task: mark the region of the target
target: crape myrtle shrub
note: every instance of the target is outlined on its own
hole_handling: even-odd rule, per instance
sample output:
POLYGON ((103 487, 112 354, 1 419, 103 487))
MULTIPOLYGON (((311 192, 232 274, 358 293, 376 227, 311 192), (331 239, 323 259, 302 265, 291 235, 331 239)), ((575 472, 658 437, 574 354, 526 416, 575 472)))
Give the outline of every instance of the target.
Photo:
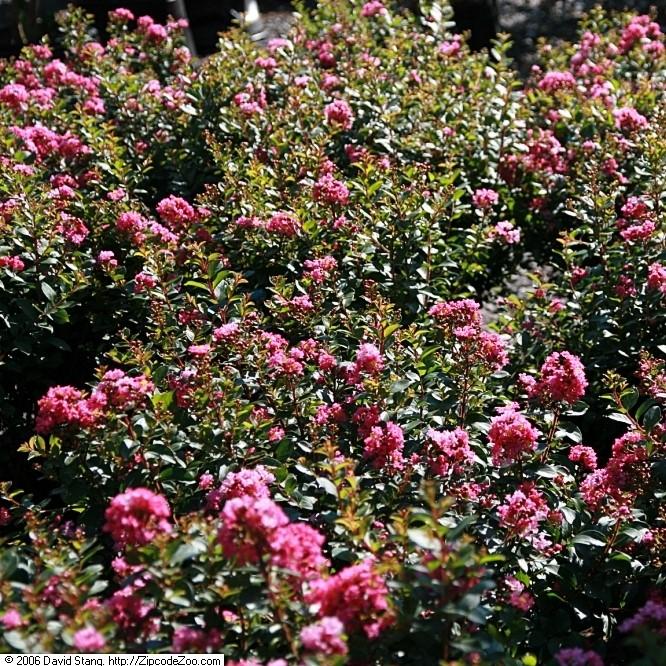
POLYGON ((2 401, 3 459, 34 470, 24 484, 11 467, 0 498, 0 646, 7 651, 225 652, 237 664, 450 663, 663 664, 666 606, 661 569, 666 551, 663 322, 666 269, 664 250, 664 43, 659 27, 646 16, 592 14, 582 27, 579 43, 545 50, 529 81, 518 83, 499 43, 490 54, 471 54, 436 6, 415 19, 379 3, 325 3, 264 51, 236 32, 221 38, 219 54, 194 67, 175 21, 164 26, 120 9, 109 15, 110 40, 103 46, 88 36, 82 14, 64 13, 59 59, 46 44, 26 48, 19 59, 2 63, 0 92, 2 401), (529 251, 547 265, 524 294, 504 293, 502 283, 529 251), (498 321, 484 322, 478 300, 499 295, 498 321))

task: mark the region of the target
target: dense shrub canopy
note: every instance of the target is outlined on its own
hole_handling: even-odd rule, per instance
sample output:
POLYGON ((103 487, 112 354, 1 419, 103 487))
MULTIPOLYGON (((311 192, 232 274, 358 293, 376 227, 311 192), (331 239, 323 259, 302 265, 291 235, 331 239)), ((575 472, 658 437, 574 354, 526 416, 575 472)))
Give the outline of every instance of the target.
POLYGON ((204 62, 191 62, 178 21, 162 25, 120 9, 109 14, 109 42, 95 43, 78 9, 60 16, 61 42, 26 47, 18 59, 0 62, 0 362, 0 424, 5 480, 0 487, 0 649, 8 651, 223 652, 236 664, 663 664, 666 605, 661 568, 666 554, 665 326, 666 58, 661 30, 648 16, 593 14, 582 24, 578 43, 546 48, 527 82, 516 78, 502 40, 488 53, 472 54, 450 25, 448 9, 430 5, 417 17, 381 3, 333 0, 304 15, 288 37, 259 48, 238 31, 222 36, 218 53, 204 62), (530 266, 526 285, 516 291, 510 277, 530 266))

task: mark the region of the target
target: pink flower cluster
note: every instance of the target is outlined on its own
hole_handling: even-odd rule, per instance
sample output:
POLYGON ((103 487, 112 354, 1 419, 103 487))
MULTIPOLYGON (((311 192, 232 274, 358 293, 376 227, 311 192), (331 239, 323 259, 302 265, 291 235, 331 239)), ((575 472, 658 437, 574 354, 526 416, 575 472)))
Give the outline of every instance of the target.
POLYGON ((548 517, 549 507, 544 497, 536 488, 532 482, 525 482, 512 494, 506 498, 505 503, 497 507, 501 526, 508 530, 509 536, 535 537, 541 523, 548 517))
POLYGON ((527 140, 528 152, 520 160, 524 167, 529 171, 537 173, 556 174, 562 174, 566 173, 568 166, 566 156, 566 150, 555 136, 551 130, 546 130, 540 129, 537 131, 529 130, 527 140))
POLYGON ((585 650, 577 648, 566 648, 559 651, 555 656, 558 666, 604 666, 603 660, 596 651, 589 650, 585 650))
POLYGON ((503 339, 498 334, 481 330, 482 321, 480 313, 480 304, 470 299, 456 300, 437 303, 430 308, 429 315, 435 320, 445 337, 461 345, 456 355, 459 359, 469 359, 487 366, 493 370, 500 370, 508 361, 503 339))
POLYGON ((454 430, 442 432, 430 429, 427 434, 429 441, 426 454, 428 466, 433 473, 442 476, 452 473, 457 474, 466 466, 474 462, 474 454, 469 444, 469 437, 466 431, 460 427, 454 430))
POLYGON ((647 15, 633 16, 629 23, 623 30, 619 46, 620 53, 626 54, 633 48, 635 44, 640 43, 644 51, 658 55, 664 50, 664 46, 661 40, 662 34, 659 24, 655 22, 647 15))
POLYGON ((613 115, 615 119, 616 128, 627 131, 637 131, 648 126, 648 121, 646 117, 641 114, 635 109, 631 107, 621 107, 613 111, 613 115))
POLYGON ((38 162, 53 156, 68 159, 75 159, 89 154, 90 150, 82 141, 69 132, 61 135, 41 125, 36 125, 23 128, 13 126, 10 131, 21 140, 28 151, 35 154, 38 162))
POLYGON ((541 368, 538 380, 526 374, 521 374, 520 378, 530 398, 536 398, 545 403, 552 402, 562 402, 573 404, 582 398, 588 385, 584 367, 579 358, 568 351, 551 353, 546 359, 541 368))
POLYGON ((404 466, 403 452, 404 442, 404 434, 399 425, 390 421, 386 423, 373 426, 364 440, 364 457, 372 462, 373 467, 390 471, 401 470, 404 466))
POLYGON ((90 398, 85 398, 83 392, 71 386, 56 386, 50 388, 44 396, 39 399, 35 428, 39 434, 48 434, 60 425, 74 425, 80 427, 88 427, 95 424, 100 415, 101 405, 90 398))
POLYGON ((6 268, 16 273, 21 272, 25 267, 23 260, 18 256, 0 256, 0 268, 6 268))
POLYGON ((576 79, 570 72, 566 71, 562 72, 558 71, 551 71, 545 73, 538 84, 538 88, 546 92, 551 93, 559 90, 572 89, 576 89, 576 79))
POLYGON ((364 4, 361 10, 361 16, 368 18, 388 13, 384 4, 380 0, 371 0, 364 4))
POLYGON ((60 425, 74 425, 80 427, 90 427, 96 424, 106 411, 111 408, 120 409, 130 409, 141 405, 154 390, 154 384, 143 375, 130 377, 120 370, 112 370, 107 372, 89 397, 85 397, 83 392, 71 386, 52 386, 38 402, 38 410, 36 420, 36 431, 41 434, 47 434, 60 425))
POLYGON ((344 624, 336 617, 324 617, 319 621, 305 627, 301 630, 300 637, 303 646, 307 651, 327 655, 343 655, 347 654, 347 647, 344 637, 344 624))
POLYGON ((86 627, 75 632, 73 639, 73 644, 76 650, 82 652, 89 652, 99 653, 104 649, 106 642, 103 635, 95 629, 91 627, 86 627))
POLYGON ((570 450, 568 459, 573 462, 578 462, 584 468, 593 471, 597 469, 597 456, 595 451, 591 447, 582 445, 575 445, 570 450))
POLYGON ((304 266, 306 270, 303 274, 304 277, 309 277, 313 282, 320 284, 329 278, 331 273, 336 269, 338 264, 336 259, 329 255, 318 259, 304 260, 304 266))
POLYGON ((331 205, 338 205, 342 206, 347 204, 349 200, 349 190, 344 183, 336 179, 330 174, 325 174, 313 185, 313 195, 315 200, 331 205))
POLYGON ((497 465, 511 464, 519 460, 524 453, 530 453, 536 449, 536 445, 540 432, 521 414, 517 410, 518 406, 515 402, 497 409, 499 415, 492 419, 488 435, 492 448, 491 452, 493 463, 497 465))
POLYGON ((222 638, 219 631, 215 629, 208 631, 192 627, 183 626, 177 628, 173 634, 171 647, 173 652, 179 654, 188 654, 197 653, 216 652, 222 644, 222 638))
POLYGON ((248 494, 228 499, 220 514, 222 523, 218 531, 218 539, 226 556, 240 565, 258 564, 266 555, 271 566, 302 578, 311 578, 317 576, 328 563, 322 554, 324 538, 317 530, 303 523, 291 523, 280 507, 267 496, 254 497, 248 494))
POLYGON ((605 503, 609 511, 630 505, 638 492, 645 475, 645 462, 647 458, 647 450, 641 434, 637 432, 630 432, 615 440, 612 448, 611 455, 605 467, 594 471, 583 480, 580 486, 581 495, 591 511, 598 511, 605 503))
POLYGON ((491 208, 499 202, 499 195, 495 190, 488 188, 482 188, 475 190, 472 198, 474 206, 481 210, 487 210, 491 208))
POLYGON ((255 88, 251 83, 246 86, 245 91, 240 92, 235 95, 233 99, 234 103, 243 115, 249 116, 262 114, 267 105, 267 100, 265 91, 263 87, 255 88))
POLYGON ((186 201, 182 198, 171 195, 159 201, 156 207, 157 212, 164 223, 168 225, 173 230, 177 231, 185 228, 194 222, 198 220, 198 215, 194 208, 186 201))
POLYGON ((275 212, 265 224, 265 229, 270 232, 280 236, 291 237, 297 235, 301 228, 301 224, 294 214, 286 212, 275 212))
POLYGON ((358 564, 347 567, 331 577, 313 581, 307 597, 308 603, 314 604, 319 618, 336 617, 343 623, 346 633, 350 634, 362 630, 368 638, 375 638, 384 630, 394 623, 394 616, 388 603, 388 591, 385 580, 377 571, 375 561, 371 557, 358 564))
POLYGON ((653 262, 648 268, 647 285, 649 289, 656 291, 663 295, 666 295, 666 266, 658 262, 653 262))
POLYGON ((146 488, 132 488, 113 498, 105 513, 104 531, 109 533, 119 548, 131 545, 141 546, 153 541, 157 535, 171 532, 171 525, 169 521, 171 514, 170 506, 164 497, 146 488))
POLYGON ((274 481, 275 477, 264 467, 260 465, 252 469, 243 469, 237 472, 230 472, 225 478, 220 487, 210 492, 206 498, 207 510, 219 511, 222 501, 233 498, 246 496, 258 499, 271 497, 268 485, 274 481))
POLYGON ((535 601, 533 596, 528 591, 526 593, 524 584, 512 576, 508 576, 504 581, 510 593, 508 599, 508 603, 515 608, 524 612, 529 611, 534 605, 535 601))
POLYGON ((520 229, 515 228, 511 222, 507 221, 500 221, 494 227, 489 230, 488 234, 489 238, 494 240, 497 239, 501 240, 504 244, 509 245, 519 244, 521 237, 521 233, 520 229))
POLYGON ((334 100, 334 101, 325 106, 324 112, 327 124, 332 127, 347 130, 351 129, 354 121, 354 115, 351 108, 348 103, 343 100, 334 100))

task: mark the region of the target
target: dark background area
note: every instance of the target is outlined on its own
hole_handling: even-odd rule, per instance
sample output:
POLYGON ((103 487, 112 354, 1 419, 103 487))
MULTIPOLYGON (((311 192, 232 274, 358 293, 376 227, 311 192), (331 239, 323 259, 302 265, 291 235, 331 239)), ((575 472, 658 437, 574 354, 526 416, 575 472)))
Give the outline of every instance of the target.
MULTIPOLYGON (((522 70, 531 62, 538 38, 543 36, 553 39, 570 39, 575 36, 576 24, 582 14, 598 4, 608 9, 624 9, 645 12, 654 6, 662 23, 666 20, 666 0, 536 0, 452 0, 458 29, 471 31, 471 46, 476 49, 486 47, 498 32, 508 32, 514 41, 513 54, 522 70)), ((8 56, 17 53, 23 41, 34 41, 52 28, 54 12, 65 7, 68 0, 0 0, 0 56, 8 56)), ((214 51, 218 33, 231 25, 233 14, 243 10, 243 0, 226 0, 220 3, 209 0, 184 0, 198 55, 205 55, 214 51)), ((122 6, 130 8, 136 15, 148 14, 162 23, 175 5, 164 0, 81 0, 75 2, 95 14, 97 27, 102 38, 107 11, 122 6)), ((259 35, 264 38, 285 34, 292 20, 291 9, 288 0, 258 0, 263 15, 259 35)), ((416 0, 405 0, 405 6, 417 6, 416 0)))

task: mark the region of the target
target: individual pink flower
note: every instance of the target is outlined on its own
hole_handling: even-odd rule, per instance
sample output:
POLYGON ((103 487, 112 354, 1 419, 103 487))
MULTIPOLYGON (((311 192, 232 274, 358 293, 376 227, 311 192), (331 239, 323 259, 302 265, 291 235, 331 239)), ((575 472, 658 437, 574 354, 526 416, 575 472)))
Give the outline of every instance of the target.
POLYGON ((95 629, 91 627, 87 627, 79 630, 73 636, 73 647, 80 652, 93 652, 97 653, 102 651, 106 645, 106 642, 103 635, 95 629))
POLYGON ((327 655, 346 655, 348 650, 347 645, 344 639, 344 625, 338 618, 334 617, 324 617, 316 623, 307 626, 302 629, 300 635, 301 642, 307 651, 327 655))
POLYGON ((492 419, 488 435, 492 448, 492 460, 495 465, 511 464, 519 460, 524 453, 529 453, 535 450, 537 441, 540 434, 524 416, 518 412, 516 402, 497 409, 498 415, 492 419))
POLYGON ((129 22, 134 20, 134 15, 129 9, 120 7, 113 10, 109 12, 109 18, 116 21, 121 22, 129 22))
POLYGON ((352 127, 354 119, 354 115, 351 108, 348 103, 343 100, 334 100, 325 107, 324 112, 326 119, 328 125, 344 130, 348 130, 352 127))
POLYGON ((169 521, 171 514, 171 510, 167 501, 162 495, 157 494, 146 488, 131 488, 113 498, 105 513, 104 531, 109 533, 119 548, 129 545, 141 546, 151 542, 160 534, 171 532, 171 525, 169 521))
POLYGON ((287 517, 279 506, 266 496, 257 498, 247 495, 235 497, 226 502, 220 515, 222 523, 218 531, 218 539, 223 549, 225 556, 236 561, 238 565, 253 564, 258 563, 262 556, 270 550, 270 546, 277 532, 289 523, 287 517))

